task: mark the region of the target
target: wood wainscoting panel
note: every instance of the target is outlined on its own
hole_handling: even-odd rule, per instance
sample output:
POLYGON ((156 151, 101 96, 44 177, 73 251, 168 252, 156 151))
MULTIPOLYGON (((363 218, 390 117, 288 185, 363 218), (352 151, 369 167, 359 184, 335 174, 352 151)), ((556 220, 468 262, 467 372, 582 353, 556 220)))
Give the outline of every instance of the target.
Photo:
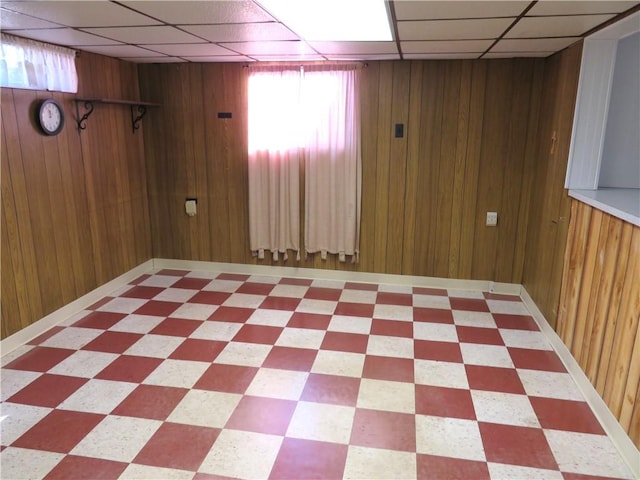
POLYGON ((640 430, 637 424, 640 418, 640 404, 638 400, 640 378, 640 228, 612 216, 576 200, 571 201, 571 222, 566 250, 557 331, 594 386, 636 445, 640 448, 640 430))

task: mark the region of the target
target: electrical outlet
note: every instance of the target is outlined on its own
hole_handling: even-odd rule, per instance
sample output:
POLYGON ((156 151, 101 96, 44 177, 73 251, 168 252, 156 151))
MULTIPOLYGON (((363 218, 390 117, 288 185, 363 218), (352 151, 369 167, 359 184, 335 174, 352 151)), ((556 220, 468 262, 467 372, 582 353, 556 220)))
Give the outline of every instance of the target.
POLYGON ((487 212, 486 217, 486 226, 497 226, 498 220, 498 213, 496 212, 487 212))

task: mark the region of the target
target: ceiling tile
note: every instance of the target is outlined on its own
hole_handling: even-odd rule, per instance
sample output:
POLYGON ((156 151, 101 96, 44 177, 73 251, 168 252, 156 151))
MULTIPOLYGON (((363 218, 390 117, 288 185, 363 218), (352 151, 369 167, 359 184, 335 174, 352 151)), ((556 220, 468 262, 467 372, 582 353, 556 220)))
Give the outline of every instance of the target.
POLYGON ((429 53, 427 54, 411 54, 403 55, 403 58, 407 60, 425 60, 432 59, 430 60, 445 59, 477 59, 482 53, 457 53, 453 54, 435 53, 429 53))
POLYGON ((280 62, 303 61, 323 61, 326 59, 320 55, 311 55, 313 54, 306 55, 252 55, 253 58, 258 61, 271 62, 280 62))
POLYGON ((406 21, 398 22, 398 29, 400 40, 439 40, 462 39, 479 39, 496 38, 502 34, 514 19, 510 18, 493 18, 489 19, 457 20, 421 21, 406 21))
POLYGON ((507 38, 537 38, 548 37, 579 36, 597 26, 614 17, 613 13, 608 15, 587 15, 565 16, 543 17, 529 17, 521 18, 505 36, 507 38))
POLYGON ((182 56, 187 60, 198 63, 205 62, 254 62, 251 58, 245 56, 237 55, 225 56, 182 56))
POLYGON ((69 28, 58 28, 56 29, 21 30, 19 34, 24 37, 54 44, 67 46, 102 45, 112 45, 120 43, 118 42, 69 28))
POLYGON ((400 54, 366 54, 350 55, 346 55, 326 55, 328 60, 341 61, 345 61, 382 60, 400 60, 400 54))
POLYGON ((451 41, 419 41, 401 42, 401 46, 404 56, 407 54, 434 53, 462 53, 477 52, 481 53, 491 46, 493 40, 455 40, 451 41))
POLYGON ((539 57, 544 58, 549 56, 553 54, 553 51, 537 51, 535 52, 501 52, 487 53, 481 58, 486 59, 513 58, 530 57, 539 57))
POLYGON ((398 54, 397 47, 395 42, 308 42, 310 46, 318 52, 324 54, 328 54, 332 55, 337 54, 348 54, 352 55, 357 54, 398 54))
POLYGON ((224 43, 221 45, 231 50, 254 57, 264 55, 270 56, 287 55, 313 55, 317 53, 304 42, 300 41, 269 41, 267 42, 242 42, 224 43))
POLYGON ((147 50, 133 45, 116 45, 114 46, 93 46, 83 47, 83 50, 108 56, 119 57, 150 57, 155 56, 160 57, 164 57, 165 55, 147 50))
POLYGON ((179 43, 203 43, 204 41, 190 34, 168 26, 149 26, 145 27, 124 27, 98 28, 82 29, 88 32, 114 39, 125 43, 136 44, 156 44, 179 43))
POLYGON ((300 39, 284 25, 277 23, 271 22, 269 23, 224 24, 212 25, 207 25, 181 26, 182 29, 207 40, 214 42, 239 42, 262 41, 297 40, 300 39))
POLYGON ((180 58, 167 56, 161 57, 123 57, 122 60, 137 63, 183 63, 187 61, 180 58))
POLYGON ((173 25, 182 24, 209 24, 266 22, 275 20, 258 5, 251 1, 242 1, 238 0, 226 1, 217 0, 215 1, 125 1, 121 3, 136 10, 173 25))
POLYGON ((548 51, 558 51, 572 44, 581 38, 577 37, 572 38, 567 37, 565 38, 528 39, 501 39, 491 50, 492 53, 497 52, 525 52, 548 51))
POLYGON ((0 16, 1 14, 0 22, 2 30, 27 29, 52 28, 60 27, 60 25, 26 15, 21 14, 10 10, 0 9, 0 16))
POLYGON ((152 25, 160 23, 145 16, 111 2, 100 1, 3 1, 1 7, 39 18, 73 27, 90 27, 120 25, 124 26, 133 25, 152 25))
POLYGON ((588 14, 621 13, 639 4, 640 2, 634 1, 612 1, 608 0, 600 1, 565 1, 561 0, 551 1, 547 0, 545 1, 538 1, 527 14, 527 16, 544 15, 555 15, 588 14))
POLYGON ((530 1, 442 1, 396 0, 394 3, 395 11, 397 20, 419 20, 442 19, 475 18, 502 17, 516 17, 529 5, 530 1))
POLYGON ((141 45, 141 46, 160 53, 169 55, 182 57, 189 56, 202 56, 225 55, 233 55, 234 53, 225 48, 211 43, 205 44, 191 44, 145 45, 141 45))

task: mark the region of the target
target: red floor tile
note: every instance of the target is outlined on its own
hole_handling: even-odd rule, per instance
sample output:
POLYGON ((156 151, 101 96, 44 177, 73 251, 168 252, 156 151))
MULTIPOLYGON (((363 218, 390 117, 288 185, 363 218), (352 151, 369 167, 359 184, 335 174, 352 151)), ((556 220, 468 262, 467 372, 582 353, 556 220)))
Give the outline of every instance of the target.
POLYGON ((421 340, 414 340, 414 355, 416 359, 420 359, 441 361, 462 363, 462 357, 460 348, 458 343, 421 340))
POLYGON ((53 410, 14 442, 11 446, 31 449, 62 453, 68 453, 99 423, 106 417, 98 414, 59 410, 53 410))
POLYGON ((81 350, 99 351, 109 353, 122 353, 129 348, 140 339, 143 335, 134 333, 106 331, 84 346, 81 350))
POLYGON ((250 294, 255 295, 268 295, 273 289, 275 285, 271 284, 260 283, 248 282, 244 282, 236 291, 236 293, 250 294))
POLYGON ((196 290, 200 290, 210 283, 212 279, 198 278, 184 277, 172 285, 171 284, 171 288, 176 288, 196 290))
POLYGON ((275 346, 269 353, 262 366, 269 368, 300 371, 310 371, 315 359, 317 355, 317 350, 285 347, 281 347, 275 346))
POLYGON ((222 306, 217 309, 213 313, 208 319, 209 320, 238 323, 244 323, 256 310, 249 308, 227 307, 222 306))
POLYGON ((253 343, 273 345, 283 331, 283 327, 275 327, 259 325, 244 325, 238 332, 233 339, 233 341, 249 343, 253 343))
POLYGON ((14 360, 8 363, 4 368, 10 369, 31 371, 40 372, 45 372, 52 368, 74 353, 76 350, 58 348, 44 347, 36 347, 14 360))
POLYGON ((414 307, 413 310, 414 321, 435 323, 454 324, 453 317, 451 310, 447 309, 430 308, 414 307))
POLYGON ((487 300, 497 300, 506 301, 521 302, 521 298, 517 295, 513 295, 499 294, 488 292, 483 292, 484 298, 487 300))
POLYGON ((414 361, 410 359, 387 357, 375 356, 367 355, 365 360, 362 377, 365 378, 413 383, 414 379, 414 361))
POLYGON ((492 345, 504 345, 503 340, 498 330, 493 328, 483 328, 457 325, 456 327, 458 338, 460 343, 470 343, 492 345))
POLYGON ((91 328, 105 330, 110 328, 121 320, 126 317, 126 314, 120 313, 109 312, 93 311, 77 322, 73 324, 74 327, 91 328))
POLYGON ((134 313, 142 315, 148 315, 165 317, 169 316, 183 304, 176 302, 150 300, 140 307, 134 313))
POLYGON ((197 361, 208 362, 212 362, 226 346, 228 342, 198 339, 190 339, 188 338, 175 350, 172 353, 168 358, 175 359, 197 361))
POLYGON ((127 463, 113 461, 95 458, 67 455, 44 477, 44 480, 66 480, 70 479, 79 480, 110 480, 119 477, 127 467, 127 463))
POLYGON ((151 275, 147 274, 143 274, 134 280, 129 282, 130 285, 138 285, 151 277, 151 275))
POLYGON ((187 393, 188 389, 150 385, 138 385, 110 414, 116 415, 151 419, 164 421, 187 393))
POLYGON ((287 325, 287 327, 302 328, 323 330, 327 329, 332 317, 331 315, 307 313, 301 312, 294 312, 287 325))
POLYGON ((231 293, 225 292, 204 291, 200 291, 189 299, 189 303, 195 303, 213 305, 222 305, 231 295, 231 293))
POLYGON ((58 326, 54 326, 42 334, 34 338, 27 343, 27 345, 38 345, 42 343, 56 334, 62 331, 65 327, 58 326))
POLYGON ((413 298, 412 294, 408 294, 387 292, 378 292, 377 294, 376 303, 381 304, 395 305, 404 306, 413 306, 413 298))
POLYGON ((469 390, 421 385, 416 385, 416 413, 433 416, 457 418, 475 420, 476 416, 471 395, 469 390))
POLYGON ((96 310, 106 304, 113 300, 113 297, 108 296, 98 301, 90 306, 85 309, 87 310, 96 310))
POLYGON ((163 360, 159 358, 144 357, 138 356, 122 355, 117 358, 109 365, 102 370, 95 378, 107 380, 120 381, 136 383, 140 383, 154 370, 161 364, 163 360))
POLYGON ((220 429, 172 423, 163 423, 134 459, 134 463, 160 467, 194 471, 198 469, 220 433, 220 429))
POLYGON ((350 444, 361 446, 412 452, 416 451, 415 416, 410 414, 362 409, 356 409, 352 430, 350 444))
POLYGON ((375 305, 371 304, 354 303, 346 302, 338 302, 335 310, 334 315, 354 316, 365 317, 372 317, 373 315, 375 305))
POLYGON ((487 461, 492 462, 546 469, 557 470, 558 466, 544 434, 542 429, 479 422, 480 431, 483 441, 487 461))
POLYGON ((310 299, 321 300, 334 301, 338 301, 342 293, 341 289, 328 288, 314 287, 310 287, 307 291, 304 298, 310 299))
POLYGON ((492 315, 498 328, 523 330, 534 331, 539 331, 539 328, 533 317, 526 315, 521 315, 501 314, 493 313, 492 315))
POLYGON ((562 472, 563 478, 565 480, 620 480, 619 478, 598 476, 586 475, 579 474, 566 472, 562 472))
POLYGON ((410 322, 387 320, 373 319, 370 332, 371 335, 394 336, 408 338, 413 338, 413 324, 410 322))
POLYGON ((489 480, 490 476, 487 464, 484 462, 437 456, 417 454, 417 478, 421 479, 474 480, 489 480))
POLYGON ((357 353, 365 353, 367 348, 368 340, 368 335, 355 334, 338 332, 332 332, 328 331, 325 335, 320 349, 357 353))
POLYGON ((187 270, 169 269, 162 269, 162 270, 156 273, 156 275, 171 276, 178 276, 182 277, 191 272, 187 270))
POLYGON ((505 393, 522 394, 526 393, 519 377, 515 369, 485 366, 471 365, 465 365, 469 387, 469 389, 499 392, 505 393))
POLYGON ((208 474, 199 472, 198 471, 193 478, 193 480, 238 480, 236 478, 212 474, 208 474))
POLYGON ((360 379, 358 378, 311 373, 308 378, 301 396, 302 401, 350 406, 356 406, 360 385, 360 379))
POLYGON ((297 298, 281 297, 268 296, 262 303, 259 308, 264 309, 271 309, 289 311, 294 311, 298 306, 301 300, 297 298))
POLYGON ((85 378, 73 377, 58 375, 44 374, 6 400, 9 402, 22 404, 55 408, 89 380, 85 378))
POLYGON ((183 337, 187 337, 193 333, 198 327, 202 325, 202 322, 197 320, 192 320, 172 318, 166 318, 152 330, 148 333, 162 335, 183 337))
POLYGON ((299 286, 310 286, 313 282, 313 281, 309 279, 297 278, 286 278, 286 277, 281 279, 279 283, 282 284, 292 285, 299 286))
POLYGON ((283 435, 285 434, 294 411, 298 402, 287 400, 250 396, 245 396, 241 400, 225 426, 227 428, 276 435, 283 435))
POLYGON ((144 286, 138 286, 133 287, 126 292, 120 295, 120 297, 131 298, 147 299, 151 299, 162 292, 165 289, 160 287, 144 286))
POLYGON ((452 310, 461 310, 483 312, 489 312, 489 309, 485 300, 483 299, 474 299, 466 298, 450 297, 450 304, 452 310))
POLYGON ((243 394, 253 379, 259 368, 230 365, 216 364, 211 364, 205 372, 195 384, 193 388, 214 391, 243 394))
POLYGON ((542 427, 548 429, 569 431, 583 433, 605 435, 604 430, 592 412, 587 402, 555 399, 550 398, 528 397, 542 427))
POLYGON ((270 479, 288 479, 292 480, 311 479, 338 479, 343 477, 345 463, 348 449, 347 445, 292 438, 284 438, 283 442, 270 474, 270 479))
POLYGON ((508 349, 513 362, 516 368, 548 371, 555 372, 566 372, 566 369, 554 351, 553 351, 517 348, 508 347, 508 349))
POLYGON ((221 273, 215 278, 221 280, 239 281, 243 281, 243 282, 249 279, 250 275, 243 274, 227 273, 221 273))
POLYGON ((425 287, 413 287, 413 294, 427 295, 436 296, 448 296, 448 293, 446 289, 431 288, 425 287))
POLYGON ((343 288, 348 289, 358 290, 371 291, 377 291, 378 289, 378 285, 376 284, 363 283, 355 282, 346 282, 345 287, 343 288))

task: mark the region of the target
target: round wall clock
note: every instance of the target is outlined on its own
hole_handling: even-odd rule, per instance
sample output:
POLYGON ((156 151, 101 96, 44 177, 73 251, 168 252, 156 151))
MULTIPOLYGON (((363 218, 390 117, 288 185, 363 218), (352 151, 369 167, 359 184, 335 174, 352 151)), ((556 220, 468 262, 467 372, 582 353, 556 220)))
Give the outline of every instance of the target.
POLYGON ((45 99, 40 105, 38 111, 38 122, 44 133, 48 135, 57 135, 62 129, 64 125, 64 112, 61 105, 53 99, 45 99))

